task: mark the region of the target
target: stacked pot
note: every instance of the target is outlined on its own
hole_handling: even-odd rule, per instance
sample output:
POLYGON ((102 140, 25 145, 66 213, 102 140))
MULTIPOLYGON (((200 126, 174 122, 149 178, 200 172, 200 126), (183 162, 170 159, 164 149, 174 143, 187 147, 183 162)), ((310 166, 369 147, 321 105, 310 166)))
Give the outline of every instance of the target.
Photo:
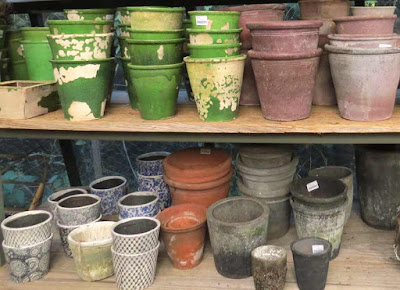
POLYGON ((189 46, 190 56, 184 58, 185 61, 199 116, 201 120, 210 122, 217 121, 229 121, 235 119, 238 113, 239 107, 240 94, 242 86, 244 67, 246 56, 240 54, 240 48, 239 35, 242 29, 239 29, 239 24, 240 12, 234 11, 191 11, 189 13, 192 24, 192 29, 188 30, 190 35, 190 42, 189 46))
POLYGON ((263 117, 270 120, 277 121, 293 121, 308 118, 311 112, 313 92, 320 56, 323 50, 318 47, 319 34, 319 29, 322 25, 322 21, 311 21, 302 20, 298 21, 276 21, 252 23, 248 23, 247 26, 250 30, 252 38, 252 49, 247 53, 251 58, 261 105, 263 117))
POLYGON ((293 156, 293 152, 291 146, 281 145, 244 145, 239 148, 239 153, 236 159, 236 165, 239 175, 237 182, 238 188, 240 192, 243 196, 255 198, 267 204, 270 210, 269 218, 268 239, 273 239, 278 238, 286 234, 289 228, 291 210, 289 201, 290 195, 289 186, 293 180, 298 162, 298 158, 293 156))
POLYGON ((21 31, 18 30, 14 31, 7 31, 7 45, 10 61, 9 66, 10 80, 27 80, 29 79, 27 71, 26 63, 23 54, 22 46, 20 41, 23 40, 21 31))

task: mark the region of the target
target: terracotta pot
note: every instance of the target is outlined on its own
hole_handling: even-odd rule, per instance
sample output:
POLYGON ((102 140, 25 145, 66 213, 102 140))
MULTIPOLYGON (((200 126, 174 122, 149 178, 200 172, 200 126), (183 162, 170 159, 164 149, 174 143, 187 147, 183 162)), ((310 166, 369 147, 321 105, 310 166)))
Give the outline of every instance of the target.
POLYGON ((323 25, 323 21, 277 21, 253 23, 246 24, 251 31, 253 51, 263 51, 273 53, 289 53, 312 52, 316 50, 318 46, 318 38, 319 28, 323 25))
POLYGON ((375 49, 349 48, 327 45, 325 46, 329 53, 329 59, 340 115, 346 119, 360 121, 372 121, 388 119, 392 116, 400 73, 400 48, 379 48, 375 49))
POLYGON ((394 33, 392 34, 379 34, 375 35, 355 34, 337 34, 329 35, 328 38, 331 45, 343 47, 356 48, 381 48, 400 47, 400 35, 394 33))
POLYGON ((290 54, 279 54, 253 51, 249 51, 249 55, 252 59, 252 63, 257 85, 257 89, 260 97, 263 117, 270 120, 281 121, 293 121, 308 118, 311 112, 313 93, 318 65, 322 49, 318 49, 313 52, 290 54))
POLYGON ((161 237, 164 242, 166 250, 171 262, 175 268, 182 269, 189 269, 194 267, 201 263, 203 255, 206 227, 206 207, 196 204, 187 203, 170 207, 159 214, 157 218, 161 223, 161 237))
POLYGON ((344 17, 333 19, 336 24, 337 30, 339 34, 389 34, 393 33, 394 23, 397 17, 395 14, 390 16, 352 16, 344 17))
MULTIPOLYGON (((240 105, 260 105, 260 102, 257 90, 254 74, 251 62, 251 58, 247 57, 245 61, 243 80, 242 88, 240 98, 240 105)), ((240 54, 246 55, 248 54, 248 50, 242 50, 241 49, 240 54)), ((243 43, 242 46, 243 48, 243 43)))
POLYGON ((391 16, 394 14, 396 6, 381 6, 369 7, 365 7, 359 6, 361 7, 351 7, 350 10, 352 15, 357 16, 374 16, 378 15, 383 16, 391 16))
POLYGON ((328 35, 337 33, 336 26, 335 22, 332 20, 323 20, 323 25, 320 27, 319 32, 319 36, 318 47, 323 48, 325 44, 329 44, 329 42, 328 35))
POLYGON ((317 73, 316 80, 313 92, 313 105, 324 105, 328 106, 337 104, 335 90, 332 79, 329 61, 328 53, 324 50, 321 56, 320 55, 320 60, 317 73))
POLYGON ((300 9, 300 17, 305 20, 330 19, 339 17, 348 16, 350 11, 350 1, 320 0, 302 0, 298 2, 300 9))

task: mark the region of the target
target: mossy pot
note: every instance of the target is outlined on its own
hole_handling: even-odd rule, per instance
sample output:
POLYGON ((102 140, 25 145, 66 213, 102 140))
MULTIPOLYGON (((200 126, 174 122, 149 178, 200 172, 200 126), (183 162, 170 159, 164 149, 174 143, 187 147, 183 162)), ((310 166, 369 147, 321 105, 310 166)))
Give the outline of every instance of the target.
POLYGON ((47 40, 46 36, 50 34, 50 29, 47 27, 24 27, 20 29, 22 36, 23 39, 26 40, 39 41, 43 41, 47 40))
POLYGON ((64 12, 68 20, 74 21, 91 20, 108 20, 113 21, 114 19, 115 10, 113 9, 65 9, 64 12))
POLYGON ((136 94, 135 96, 135 91, 134 89, 132 80, 131 75, 129 71, 128 64, 130 64, 130 59, 121 57, 122 58, 120 58, 123 70, 127 88, 128 94, 129 99, 131 108, 137 110, 138 108, 138 100, 136 94))
POLYGON ((28 80, 29 78, 27 70, 27 68, 25 60, 23 59, 24 60, 12 61, 10 62, 9 67, 9 75, 11 80, 28 80))
POLYGON ((23 53, 25 58, 28 75, 30 80, 54 80, 54 77, 52 67, 49 61, 52 59, 52 55, 48 41, 42 41, 22 40, 21 43, 23 47, 23 53))
POLYGON ((60 20, 48 20, 47 23, 50 29, 50 34, 54 35, 61 34, 91 34, 106 33, 110 33, 114 22, 107 20, 101 20, 97 21, 91 20, 80 21, 60 20))
POLYGON ((223 44, 234 43, 239 43, 240 32, 244 29, 240 28, 239 29, 221 30, 211 30, 205 31, 202 29, 187 29, 189 36, 190 40, 190 44, 199 45, 223 44))
POLYGON ((24 60, 22 48, 20 41, 24 39, 21 38, 18 38, 10 40, 9 41, 7 46, 9 51, 9 56, 11 60, 11 61, 15 61, 24 60))
POLYGON ((129 36, 119 36, 118 39, 120 47, 121 53, 121 57, 130 59, 130 55, 128 47, 128 43, 127 41, 129 38, 129 36))
POLYGON ((4 48, 5 47, 6 37, 6 31, 8 27, 8 25, 0 25, 0 48, 4 48))
POLYGON ((215 29, 222 30, 239 29, 239 21, 241 12, 235 11, 191 11, 187 13, 189 13, 192 24, 192 28, 195 29, 210 30, 215 29))
POLYGON ((188 45, 190 53, 190 57, 195 58, 207 58, 230 57, 237 56, 239 55, 241 43, 234 43, 232 44, 220 44, 200 45, 190 44, 188 45))
POLYGON ((153 30, 162 31, 167 30, 182 29, 183 14, 185 10, 184 8, 155 7, 128 7, 128 11, 130 12, 131 20, 131 26, 136 29, 143 30, 153 30))
POLYGON ((182 38, 184 30, 182 29, 167 30, 161 31, 148 30, 128 29, 129 35, 130 35, 130 39, 137 40, 161 40, 178 39, 182 38))

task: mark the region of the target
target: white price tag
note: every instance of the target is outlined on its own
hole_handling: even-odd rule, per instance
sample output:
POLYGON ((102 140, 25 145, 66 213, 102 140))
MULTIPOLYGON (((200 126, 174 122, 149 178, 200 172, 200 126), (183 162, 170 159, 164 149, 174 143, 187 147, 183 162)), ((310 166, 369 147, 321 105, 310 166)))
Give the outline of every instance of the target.
POLYGON ((113 20, 114 19, 114 15, 112 14, 108 15, 107 14, 105 18, 107 19, 105 20, 113 20))
POLYGON ((208 24, 208 18, 205 14, 205 16, 203 16, 199 15, 201 16, 196 16, 196 25, 200 25, 205 26, 208 24))
POLYGON ((308 192, 314 191, 315 190, 319 188, 318 182, 316 180, 307 184, 307 188, 308 192))
POLYGON ((314 245, 313 244, 312 249, 313 254, 315 254, 320 253, 324 251, 324 245, 314 245))
POLYGON ((204 154, 209 155, 211 154, 211 149, 207 148, 201 148, 200 150, 200 154, 204 154))
POLYGON ((379 44, 379 48, 390 48, 393 46, 390 44, 379 44))

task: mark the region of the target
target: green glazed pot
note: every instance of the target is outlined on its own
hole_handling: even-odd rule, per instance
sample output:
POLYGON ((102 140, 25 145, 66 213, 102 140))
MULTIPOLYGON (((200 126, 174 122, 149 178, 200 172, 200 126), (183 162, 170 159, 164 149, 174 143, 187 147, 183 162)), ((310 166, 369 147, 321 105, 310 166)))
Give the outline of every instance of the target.
POLYGON ((240 29, 220 30, 207 30, 207 31, 200 29, 188 29, 189 36, 190 40, 190 44, 200 45, 219 44, 235 43, 239 43, 239 38, 240 34, 243 29, 241 27, 240 29))
POLYGON ((132 28, 140 30, 154 30, 161 31, 168 30, 181 29, 182 27, 183 14, 186 8, 153 7, 128 7, 128 10, 131 14, 131 24, 132 28))
POLYGON ((28 74, 30 80, 54 80, 53 70, 51 65, 49 61, 52 59, 52 55, 48 41, 42 41, 22 40, 21 43, 23 47, 23 53, 25 58, 28 74))
POLYGON ((122 24, 118 25, 117 31, 117 35, 120 36, 128 36, 130 35, 128 29, 130 29, 130 24, 122 24))
POLYGON ((79 34, 57 35, 50 35, 47 37, 52 51, 53 59, 58 60, 87 60, 108 58, 111 56, 111 52, 113 37, 113 33, 109 33, 105 34, 79 34))
POLYGON ((223 121, 229 121, 235 119, 237 115, 239 107, 239 102, 243 78, 243 74, 246 55, 241 55, 237 57, 221 58, 213 58, 199 59, 188 57, 184 58, 186 65, 198 112, 201 120, 210 122, 223 121))
POLYGON ((129 39, 129 36, 119 36, 118 38, 121 50, 121 57, 130 59, 130 53, 128 48, 128 44, 127 40, 129 39))
POLYGON ((50 29, 47 27, 24 27, 20 29, 22 36, 23 39, 26 40, 39 41, 43 41, 47 40, 47 35, 51 34, 50 33, 50 29))
POLYGON ((131 25, 131 21, 130 12, 129 12, 127 7, 118 7, 116 11, 116 19, 119 19, 122 24, 129 24, 129 26, 131 25))
POLYGON ((6 33, 6 31, 8 27, 8 25, 0 25, 0 49, 5 47, 6 33))
POLYGON ((20 39, 22 38, 22 34, 20 30, 14 30, 10 31, 7 31, 6 35, 7 41, 9 41, 15 39, 20 39))
POLYGON ((92 20, 82 21, 57 20, 48 20, 47 23, 50 29, 50 34, 56 35, 61 34, 89 34, 106 33, 110 33, 113 25, 113 21, 104 20, 96 21, 92 20))
POLYGON ((176 104, 179 91, 179 86, 181 79, 181 74, 184 63, 183 62, 174 64, 166 65, 143 66, 139 65, 128 65, 130 75, 133 82, 135 94, 138 99, 138 106, 141 118, 147 120, 155 120, 169 118, 174 116, 176 111, 176 104))
POLYGON ((132 109, 138 109, 138 102, 134 89, 133 84, 130 73, 129 74, 128 64, 130 64, 130 59, 126 58, 120 58, 122 65, 123 70, 125 79, 126 81, 127 89, 130 102, 130 105, 132 109))
POLYGON ((234 11, 191 11, 187 13, 189 13, 192 24, 192 28, 195 29, 211 30, 214 29, 224 30, 237 29, 239 28, 239 19, 242 12, 234 11))
POLYGON ((182 62, 182 47, 185 40, 184 37, 180 39, 164 40, 159 40, 155 41, 151 40, 135 40, 127 39, 128 45, 129 54, 131 58, 131 63, 134 65, 159 65, 174 64, 182 62))
POLYGON ((2 83, 3 81, 7 81, 11 78, 9 76, 9 72, 8 68, 10 59, 8 58, 2 58, 4 59, 0 59, 0 76, 2 83))
POLYGON ((9 65, 10 80, 29 80, 29 78, 28 74, 25 60, 20 60, 16 61, 12 61, 9 65))
POLYGON ((230 57, 239 55, 241 43, 235 43, 231 44, 222 44, 200 45, 188 44, 190 55, 193 58, 205 58, 226 57, 230 57))
POLYGON ((66 16, 67 19, 71 21, 93 20, 108 20, 113 21, 114 19, 115 10, 113 9, 65 9, 64 12, 66 16))
POLYGON ((12 39, 8 41, 8 46, 9 54, 11 61, 17 61, 22 60, 25 62, 23 55, 22 47, 20 41, 24 40, 21 37, 20 39, 16 38, 17 39, 12 39))
POLYGON ((129 35, 130 35, 130 39, 137 40, 162 40, 177 39, 182 38, 184 29, 168 30, 160 31, 148 30, 144 30, 128 29, 129 35))
POLYGON ((100 60, 84 60, 80 61, 60 60, 51 60, 54 70, 54 75, 56 79, 59 95, 65 118, 72 121, 83 121, 97 119, 103 117, 106 104, 106 99, 109 93, 112 83, 112 79, 114 63, 114 57, 100 60))

